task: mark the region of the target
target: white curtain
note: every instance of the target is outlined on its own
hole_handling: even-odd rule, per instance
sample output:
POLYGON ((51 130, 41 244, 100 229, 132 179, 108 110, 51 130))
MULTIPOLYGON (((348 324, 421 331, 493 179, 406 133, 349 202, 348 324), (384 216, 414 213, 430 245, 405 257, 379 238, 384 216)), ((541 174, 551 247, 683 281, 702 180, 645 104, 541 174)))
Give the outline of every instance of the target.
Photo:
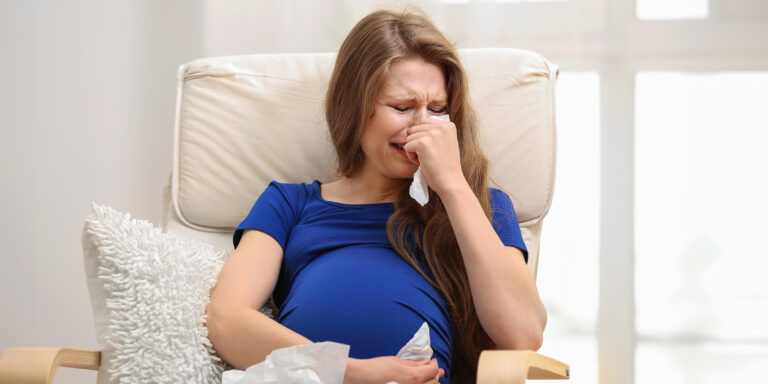
POLYGON ((522 38, 533 36, 546 36, 556 33, 591 30, 600 25, 597 21, 602 14, 595 0, 579 0, 539 2, 415 0, 411 1, 343 0, 318 1, 314 0, 206 0, 204 14, 204 52, 209 56, 256 53, 314 52, 335 52, 351 28, 361 17, 377 9, 395 9, 417 8, 425 12, 445 34, 461 48, 497 46, 520 47, 526 43, 522 38))

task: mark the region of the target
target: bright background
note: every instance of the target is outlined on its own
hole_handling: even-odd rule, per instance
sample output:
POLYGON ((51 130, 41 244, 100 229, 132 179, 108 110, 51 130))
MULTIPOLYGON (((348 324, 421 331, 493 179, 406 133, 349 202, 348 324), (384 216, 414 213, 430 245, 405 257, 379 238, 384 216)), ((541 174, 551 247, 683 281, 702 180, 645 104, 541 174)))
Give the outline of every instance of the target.
MULTIPOLYGON (((333 52, 358 19, 376 8, 414 5, 423 9, 458 47, 516 47, 538 51, 562 68, 557 92, 558 168, 554 201, 544 227, 538 285, 550 315, 542 352, 572 364, 572 383, 679 383, 758 382, 768 361, 768 289, 765 237, 768 232, 768 150, 768 2, 761 0, 469 0, 394 2, 353 0, 320 1, 190 0, 178 1, 0 0, 0 245, 0 351, 10 346, 63 346, 92 349, 97 348, 81 258, 80 231, 92 200, 158 223, 163 214, 162 190, 170 173, 176 68, 197 57, 272 52, 333 52)), ((56 383, 95 382, 95 372, 59 369, 56 383)))

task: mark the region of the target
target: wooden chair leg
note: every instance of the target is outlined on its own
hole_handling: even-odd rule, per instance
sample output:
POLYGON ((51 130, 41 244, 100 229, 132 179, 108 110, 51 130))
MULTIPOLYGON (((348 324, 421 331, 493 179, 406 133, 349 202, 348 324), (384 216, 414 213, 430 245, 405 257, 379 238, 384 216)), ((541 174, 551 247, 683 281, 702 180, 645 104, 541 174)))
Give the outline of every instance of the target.
POLYGON ((68 367, 95 370, 99 370, 100 362, 100 351, 81 350, 55 347, 40 347, 38 348, 8 348, 0 356, 0 383, 29 384, 48 384, 52 382, 57 367, 68 367))

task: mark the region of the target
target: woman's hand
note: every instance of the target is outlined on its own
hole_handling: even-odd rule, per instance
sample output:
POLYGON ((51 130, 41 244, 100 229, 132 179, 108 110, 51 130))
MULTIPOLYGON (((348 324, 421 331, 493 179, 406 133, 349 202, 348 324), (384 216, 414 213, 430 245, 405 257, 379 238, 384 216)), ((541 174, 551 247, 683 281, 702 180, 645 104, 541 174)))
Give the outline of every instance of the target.
POLYGON ((456 130, 456 126, 452 123, 430 118, 424 118, 416 125, 407 129, 407 143, 403 146, 408 158, 414 163, 420 165, 422 174, 430 188, 434 190, 438 195, 457 186, 467 184, 461 168, 461 162, 456 130))
POLYGON ((436 359, 415 362, 398 358, 394 356, 386 356, 369 359, 359 359, 349 358, 344 379, 344 384, 383 384, 394 381, 400 384, 434 384, 438 383, 439 378, 444 375, 444 370, 438 367, 436 359))

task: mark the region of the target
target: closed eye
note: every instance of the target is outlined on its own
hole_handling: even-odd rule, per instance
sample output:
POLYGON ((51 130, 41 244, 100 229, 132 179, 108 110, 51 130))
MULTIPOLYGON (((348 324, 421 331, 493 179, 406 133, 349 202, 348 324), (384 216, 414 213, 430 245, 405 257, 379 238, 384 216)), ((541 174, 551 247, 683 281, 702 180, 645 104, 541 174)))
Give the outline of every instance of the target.
MULTIPOLYGON (((430 109, 430 113, 431 112, 435 114, 442 114, 446 112, 447 111, 447 107, 445 107, 438 110, 430 109)), ((408 110, 410 108, 406 107, 390 106, 394 109, 400 112, 404 112, 408 110)))

